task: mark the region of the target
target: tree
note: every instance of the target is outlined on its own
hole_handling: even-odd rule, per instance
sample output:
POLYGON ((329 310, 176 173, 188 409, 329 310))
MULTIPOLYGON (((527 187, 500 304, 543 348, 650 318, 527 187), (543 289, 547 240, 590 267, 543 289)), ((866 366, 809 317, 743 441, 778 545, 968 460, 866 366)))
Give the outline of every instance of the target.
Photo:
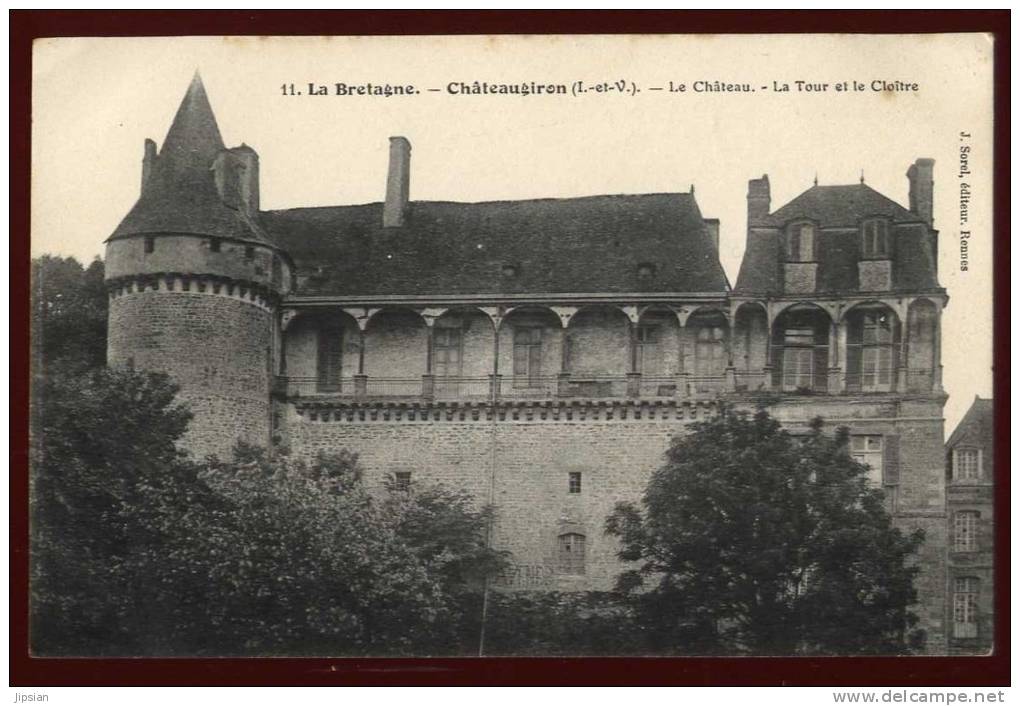
POLYGON ((639 564, 619 576, 618 588, 628 593, 655 652, 689 654, 900 654, 918 646, 923 634, 912 630, 918 619, 908 609, 917 600, 913 582, 918 570, 909 560, 924 538, 920 531, 906 536, 892 525, 881 491, 869 485, 866 468, 847 453, 848 430, 841 428, 832 436, 823 433, 821 420, 815 420, 807 437, 793 437, 762 409, 752 416, 725 409, 717 417, 693 425, 693 433, 673 439, 664 466, 652 475, 640 505, 620 502, 607 520, 606 531, 621 540, 620 559, 639 564))
POLYGON ((320 456, 309 462, 282 456, 270 458, 260 449, 240 446, 233 462, 213 462, 199 474, 212 492, 215 502, 164 513, 161 530, 168 539, 150 559, 148 570, 171 619, 172 650, 184 654, 300 655, 415 654, 455 651, 465 578, 484 573, 499 557, 481 544, 485 514, 455 503, 461 497, 438 488, 423 488, 421 503, 413 493, 406 497, 374 496, 363 483, 355 455, 345 452, 320 456), (437 512, 434 503, 445 500, 446 508, 437 512), (454 526, 462 536, 451 537, 449 529, 454 526))
POLYGON ((39 381, 38 398, 46 402, 33 408, 30 491, 31 533, 31 620, 33 649, 42 654, 101 654, 132 649, 131 626, 145 624, 146 618, 138 611, 147 603, 138 597, 145 590, 130 570, 137 549, 159 541, 152 533, 147 501, 153 488, 180 481, 187 465, 174 443, 189 422, 190 412, 175 402, 176 387, 163 375, 99 369, 87 372, 53 370, 39 381))
POLYGON ((343 451, 306 462, 240 445, 233 461, 196 464, 176 448, 191 415, 175 401, 176 388, 164 375, 101 369, 85 373, 55 372, 46 376, 35 428, 32 493, 32 640, 34 652, 47 655, 410 654, 469 652, 483 576, 500 568, 503 556, 484 545, 489 510, 475 510, 468 496, 429 485, 410 492, 369 492, 354 455, 343 451))
POLYGON ((45 255, 32 260, 31 277, 32 289, 31 336, 35 371, 37 375, 57 365, 71 367, 79 370, 103 366, 106 356, 108 299, 105 287, 103 262, 97 257, 86 269, 76 259, 45 255))

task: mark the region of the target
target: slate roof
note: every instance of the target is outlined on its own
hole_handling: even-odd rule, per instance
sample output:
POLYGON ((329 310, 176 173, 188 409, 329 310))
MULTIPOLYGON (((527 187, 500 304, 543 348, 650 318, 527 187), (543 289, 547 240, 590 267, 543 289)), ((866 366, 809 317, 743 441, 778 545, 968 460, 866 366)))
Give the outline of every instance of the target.
POLYGON ((768 216, 763 225, 782 227, 792 220, 807 219, 816 221, 821 228, 841 227, 857 227, 862 219, 872 216, 885 216, 895 223, 923 223, 923 219, 865 184, 842 185, 814 186, 768 216))
POLYGON ((756 224, 754 230, 750 231, 735 290, 739 292, 762 294, 780 294, 783 288, 782 270, 783 266, 782 247, 783 227, 796 220, 809 219, 819 223, 816 247, 818 264, 816 291, 822 293, 850 292, 859 290, 858 263, 861 258, 861 238, 858 232, 832 232, 833 228, 857 228, 866 217, 883 216, 891 221, 890 238, 893 290, 928 290, 938 288, 934 234, 920 217, 865 184, 837 186, 814 186, 756 224))
POLYGON ((993 447, 993 428, 994 407, 992 399, 984 399, 976 396, 973 403, 946 442, 946 448, 951 449, 961 442, 978 445, 989 452, 993 447))
POLYGON ((728 283, 692 193, 676 193, 468 203, 411 201, 404 227, 382 228, 382 204, 293 209, 263 212, 262 220, 274 240, 294 258, 299 276, 299 295, 389 295, 644 292, 727 292, 728 283), (654 273, 645 279, 638 275, 641 263, 653 264, 654 273), (511 277, 502 272, 508 264, 517 270, 511 277))
POLYGON ((257 218, 227 206, 220 198, 215 185, 212 165, 217 156, 225 147, 201 79, 196 73, 177 112, 153 166, 147 183, 140 198, 114 231, 109 240, 141 234, 176 233, 192 233, 230 238, 267 245, 273 245, 257 218))

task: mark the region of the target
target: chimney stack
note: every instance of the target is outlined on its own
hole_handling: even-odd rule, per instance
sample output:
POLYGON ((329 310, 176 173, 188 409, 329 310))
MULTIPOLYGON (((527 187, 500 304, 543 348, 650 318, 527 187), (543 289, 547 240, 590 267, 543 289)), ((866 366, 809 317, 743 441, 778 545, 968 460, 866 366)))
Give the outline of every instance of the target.
POLYGON ((142 170, 142 193, 145 192, 146 185, 154 167, 157 155, 156 143, 152 139, 146 138, 144 142, 144 152, 142 170))
POLYGON ((247 145, 243 144, 239 147, 227 149, 219 153, 213 165, 216 187, 220 197, 227 206, 255 216, 260 209, 259 182, 259 159, 257 153, 247 145))
POLYGON ((770 187, 767 175, 763 175, 760 179, 753 179, 748 182, 747 204, 748 222, 748 227, 759 223, 767 217, 770 211, 770 187))
POLYGON ((410 159, 411 147, 410 143, 405 137, 390 137, 390 151, 386 190, 386 195, 383 213, 383 227, 403 227, 409 200, 410 159))
POLYGON ((929 226, 933 226, 933 176, 934 160, 929 158, 918 158, 908 170, 907 175, 909 182, 909 207, 910 211, 921 217, 929 226))
POLYGON ((719 219, 712 218, 710 219, 704 219, 704 224, 708 235, 716 251, 718 252, 719 246, 720 223, 719 219))

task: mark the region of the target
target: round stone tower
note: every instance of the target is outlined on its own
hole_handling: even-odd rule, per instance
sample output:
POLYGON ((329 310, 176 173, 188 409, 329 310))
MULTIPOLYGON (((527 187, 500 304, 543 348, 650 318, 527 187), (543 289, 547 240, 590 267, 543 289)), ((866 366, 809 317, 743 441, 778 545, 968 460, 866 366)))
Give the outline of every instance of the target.
POLYGON ((270 393, 278 336, 275 313, 279 300, 289 284, 292 263, 288 255, 276 246, 260 224, 258 155, 248 146, 226 149, 201 81, 196 73, 158 154, 153 141, 145 140, 141 197, 106 243, 106 278, 110 299, 107 364, 168 373, 181 387, 180 397, 189 404, 194 416, 182 444, 198 459, 212 453, 227 459, 239 439, 267 447, 271 431, 270 393))

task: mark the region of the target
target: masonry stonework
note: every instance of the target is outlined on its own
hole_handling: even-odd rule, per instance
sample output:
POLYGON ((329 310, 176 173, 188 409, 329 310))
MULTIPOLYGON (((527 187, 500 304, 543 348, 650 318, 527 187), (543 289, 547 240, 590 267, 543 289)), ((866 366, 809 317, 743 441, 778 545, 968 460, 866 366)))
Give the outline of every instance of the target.
POLYGON ((111 298, 108 345, 108 364, 115 366, 129 366, 168 373, 181 387, 180 398, 191 407, 194 417, 182 444, 198 458, 210 453, 228 459, 238 439, 264 446, 269 442, 269 378, 272 314, 267 308, 221 294, 152 290, 122 294, 111 298))

